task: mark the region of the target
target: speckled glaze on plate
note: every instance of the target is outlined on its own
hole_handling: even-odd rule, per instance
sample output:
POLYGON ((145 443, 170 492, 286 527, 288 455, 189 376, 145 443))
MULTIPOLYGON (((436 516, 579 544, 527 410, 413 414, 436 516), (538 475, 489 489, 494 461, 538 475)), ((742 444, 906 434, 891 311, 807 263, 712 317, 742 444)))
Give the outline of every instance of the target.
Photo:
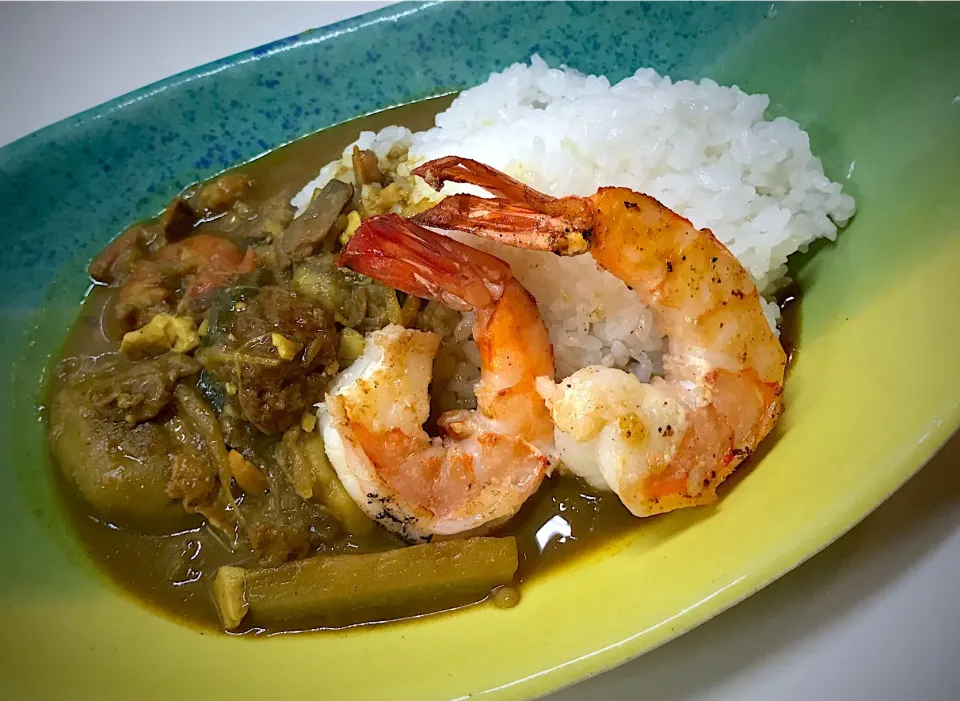
POLYGON ((629 659, 706 620, 792 568, 854 525, 922 465, 960 422, 960 318, 954 306, 960 295, 960 199, 956 195, 960 163, 960 9, 957 5, 749 4, 441 4, 397 6, 198 68, 54 125, 0 150, 0 261, 5 287, 0 309, 0 359, 11 370, 0 375, 0 650, 0 675, 9 698, 167 699, 176 697, 416 700, 533 697, 629 659), (522 605, 508 612, 482 607, 398 625, 254 641, 199 633, 124 598, 94 570, 61 521, 51 491, 35 400, 49 356, 57 351, 87 283, 81 270, 91 255, 130 221, 156 213, 181 187, 312 131, 384 107, 466 87, 532 52, 616 80, 645 65, 679 78, 708 77, 772 96, 771 114, 787 114, 807 128, 827 170, 857 197, 860 213, 839 239, 791 262, 803 290, 798 357, 787 381, 785 417, 750 469, 738 472, 716 506, 645 520, 632 534, 525 587, 522 605))

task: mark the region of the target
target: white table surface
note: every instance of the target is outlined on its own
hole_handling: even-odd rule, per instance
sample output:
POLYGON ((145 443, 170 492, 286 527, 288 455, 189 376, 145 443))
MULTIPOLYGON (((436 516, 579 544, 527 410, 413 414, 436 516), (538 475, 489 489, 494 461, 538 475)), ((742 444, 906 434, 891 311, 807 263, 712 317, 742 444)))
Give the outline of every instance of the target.
MULTIPOLYGON (((602 699, 833 701, 960 700, 960 439, 955 438, 923 471, 863 523, 831 547, 773 585, 687 635, 617 669, 558 693, 550 701, 602 699)), ((124 4, 0 4, 0 145, 89 107, 175 73, 236 52, 386 5, 382 2, 332 3, 201 4, 178 7, 148 3, 124 4), (192 21, 180 20, 185 11, 192 21)))

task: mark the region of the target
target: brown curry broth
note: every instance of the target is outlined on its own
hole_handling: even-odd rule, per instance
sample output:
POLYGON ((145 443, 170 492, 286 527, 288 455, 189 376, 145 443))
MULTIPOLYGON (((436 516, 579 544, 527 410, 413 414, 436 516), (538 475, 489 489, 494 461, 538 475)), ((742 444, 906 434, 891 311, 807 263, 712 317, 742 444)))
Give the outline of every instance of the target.
MULTIPOLYGON (((208 529, 199 525, 173 535, 150 535, 104 522, 67 484, 58 470, 55 480, 67 516, 83 546, 95 563, 129 594, 166 615, 203 628, 222 629, 209 591, 218 566, 237 563, 242 558, 226 549, 208 529)), ((498 530, 498 535, 515 535, 520 551, 519 583, 570 561, 585 550, 593 549, 644 523, 632 517, 613 494, 599 494, 575 478, 557 476, 546 481, 515 518, 498 530)), ((284 189, 292 194, 313 177, 321 165, 339 157, 344 146, 354 140, 361 130, 378 130, 390 124, 401 124, 415 130, 431 127, 434 115, 448 106, 452 97, 441 97, 385 111, 319 132, 269 153, 237 169, 255 180, 258 185, 245 201, 254 205, 284 189)), ((88 356, 118 350, 119 330, 109 321, 115 290, 95 286, 90 290, 60 357, 88 356)), ((395 546, 395 540, 381 531, 368 538, 341 543, 336 549, 342 552, 371 552, 395 546)), ((796 304, 784 304, 784 330, 795 329, 796 304)), ((221 233, 216 220, 200 224, 195 232, 221 233)), ((289 627, 295 630, 312 630, 310 620, 289 627)), ((49 389, 51 393, 59 389, 54 378, 49 389)), ((401 610, 394 617, 401 618, 408 613, 401 610)), ((796 300, 795 288, 788 301, 796 300)), ((783 343, 792 350, 790 338, 783 343)))

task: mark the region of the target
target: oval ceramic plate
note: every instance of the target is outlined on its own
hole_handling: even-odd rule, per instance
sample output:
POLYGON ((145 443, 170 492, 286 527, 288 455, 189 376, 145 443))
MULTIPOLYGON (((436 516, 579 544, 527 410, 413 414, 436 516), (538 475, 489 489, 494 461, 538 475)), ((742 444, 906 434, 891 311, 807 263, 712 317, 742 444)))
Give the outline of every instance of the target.
POLYGON ((960 420, 960 319, 954 305, 960 294, 960 199, 956 194, 960 154, 960 6, 743 4, 467 4, 401 5, 196 69, 53 126, 0 150, 0 209, 3 213, 0 358, 14 372, 2 375, 0 495, 0 642, 3 688, 12 698, 224 698, 449 699, 482 696, 511 700, 535 696, 626 660, 668 640, 747 596, 822 548, 862 518, 923 464, 960 420), (803 291, 798 355, 786 385, 787 413, 750 468, 739 471, 717 505, 646 520, 629 536, 525 587, 523 603, 511 612, 484 606, 398 625, 365 627, 338 633, 252 640, 205 634, 163 618, 122 595, 92 568, 61 522, 49 485, 42 432, 34 403, 43 369, 60 344, 87 282, 81 272, 89 256, 132 220, 154 214, 181 187, 314 130, 385 107, 468 86, 533 53, 617 80, 644 65, 679 78, 707 77, 771 95, 773 114, 789 114, 808 130, 830 176, 841 179, 858 200, 859 214, 835 245, 824 245, 792 262, 803 291))

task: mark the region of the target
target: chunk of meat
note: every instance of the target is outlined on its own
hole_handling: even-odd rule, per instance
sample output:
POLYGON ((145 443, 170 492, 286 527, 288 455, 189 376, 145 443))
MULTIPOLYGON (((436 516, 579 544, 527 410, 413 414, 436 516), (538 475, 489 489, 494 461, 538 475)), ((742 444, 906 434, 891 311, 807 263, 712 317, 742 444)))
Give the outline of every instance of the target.
POLYGON ((275 567, 289 560, 296 559, 301 559, 309 555, 312 549, 307 533, 303 530, 277 521, 264 520, 253 523, 249 529, 250 544, 253 550, 257 552, 260 558, 260 564, 267 567, 275 567))
POLYGON ((242 416, 266 434, 279 432, 298 422, 306 410, 322 399, 323 393, 336 369, 339 341, 331 316, 318 304, 287 289, 272 286, 262 288, 257 295, 234 307, 224 329, 211 346, 198 351, 197 357, 207 370, 223 382, 233 384, 242 416), (300 351, 288 359, 282 358, 273 334, 278 334, 300 351))
POLYGON ((190 357, 176 352, 172 352, 154 360, 136 363, 124 371, 116 372, 116 368, 110 368, 91 376, 78 385, 83 396, 83 403, 105 420, 133 425, 155 418, 172 399, 174 387, 180 379, 199 373, 200 365, 190 357))
POLYGON ((182 501, 185 509, 190 513, 197 513, 216 504, 219 491, 219 484, 216 469, 207 461, 188 453, 180 453, 173 457, 171 475, 167 485, 166 492, 171 499, 182 501))

